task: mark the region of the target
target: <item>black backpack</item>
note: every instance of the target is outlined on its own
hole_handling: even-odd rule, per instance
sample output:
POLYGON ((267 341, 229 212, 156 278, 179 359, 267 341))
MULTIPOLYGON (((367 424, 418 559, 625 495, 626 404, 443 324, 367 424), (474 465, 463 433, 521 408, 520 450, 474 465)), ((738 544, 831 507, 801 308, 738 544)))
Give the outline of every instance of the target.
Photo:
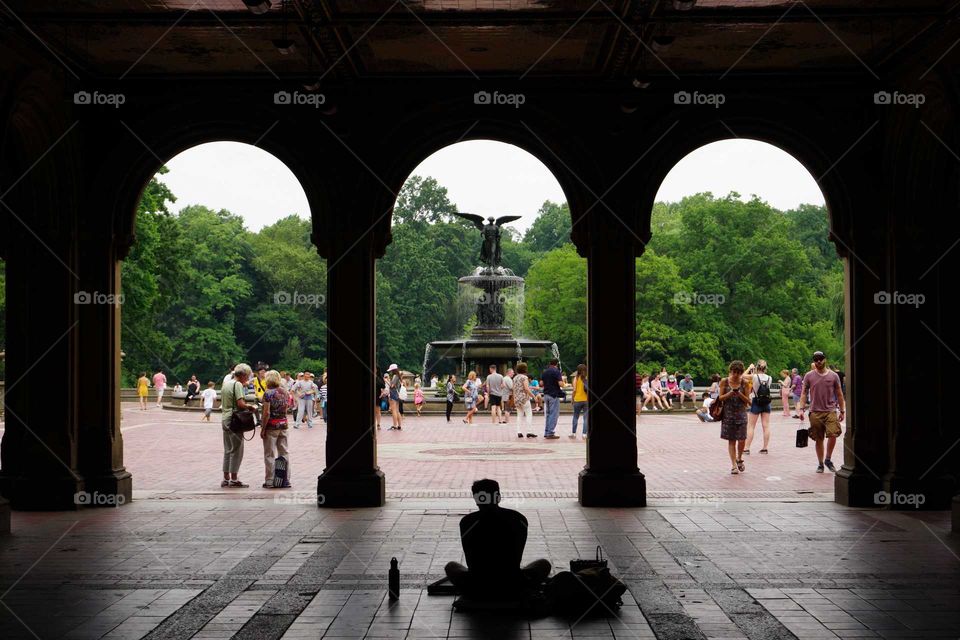
POLYGON ((769 380, 765 382, 758 374, 759 384, 757 388, 755 396, 758 406, 763 407, 769 406, 771 404, 770 385, 769 380))

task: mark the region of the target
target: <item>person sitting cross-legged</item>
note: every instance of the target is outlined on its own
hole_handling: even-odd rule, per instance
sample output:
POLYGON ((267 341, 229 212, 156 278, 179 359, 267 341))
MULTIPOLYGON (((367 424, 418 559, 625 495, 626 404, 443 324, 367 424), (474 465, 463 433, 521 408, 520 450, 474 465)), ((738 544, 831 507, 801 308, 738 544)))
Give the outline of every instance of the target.
POLYGON ((454 562, 447 563, 444 571, 452 583, 465 595, 478 599, 499 600, 520 597, 537 589, 550 573, 551 563, 542 558, 522 567, 520 565, 527 537, 528 521, 520 512, 500 507, 500 486, 495 480, 483 479, 472 483, 472 493, 479 510, 463 517, 460 522, 461 541, 467 566, 454 562))

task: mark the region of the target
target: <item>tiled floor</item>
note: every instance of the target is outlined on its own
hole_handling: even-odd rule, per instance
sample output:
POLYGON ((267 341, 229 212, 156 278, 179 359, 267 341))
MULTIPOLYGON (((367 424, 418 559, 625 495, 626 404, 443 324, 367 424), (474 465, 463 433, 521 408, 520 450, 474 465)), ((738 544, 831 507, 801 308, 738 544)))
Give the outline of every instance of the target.
POLYGON ((536 638, 957 638, 960 631, 960 537, 949 533, 949 513, 845 509, 830 502, 716 502, 709 504, 661 504, 645 509, 583 509, 572 500, 526 498, 518 505, 530 523, 525 560, 546 557, 559 569, 601 544, 629 591, 618 617, 600 620, 454 613, 450 598, 426 596, 425 585, 441 576, 445 561, 461 558, 457 521, 472 507, 467 499, 394 499, 384 508, 334 511, 264 499, 199 498, 182 495, 139 500, 118 509, 89 509, 71 513, 14 513, 12 536, 0 540, 0 638, 151 639, 198 638, 536 638), (391 556, 399 558, 403 590, 397 603, 386 600, 386 573, 391 556))

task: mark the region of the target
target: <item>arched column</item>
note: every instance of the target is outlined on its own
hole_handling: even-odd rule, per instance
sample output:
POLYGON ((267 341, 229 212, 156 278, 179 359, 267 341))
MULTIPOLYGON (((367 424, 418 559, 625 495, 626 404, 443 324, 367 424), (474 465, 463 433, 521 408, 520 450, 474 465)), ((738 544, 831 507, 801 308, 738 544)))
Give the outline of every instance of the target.
POLYGON ((586 464, 578 478, 578 500, 582 506, 629 507, 646 506, 646 487, 644 475, 638 470, 635 404, 635 290, 636 258, 642 253, 644 241, 634 230, 628 208, 614 206, 609 198, 599 204, 588 214, 578 219, 579 230, 574 236, 579 254, 587 259, 587 361, 590 398, 590 436, 586 444, 587 455, 586 464))

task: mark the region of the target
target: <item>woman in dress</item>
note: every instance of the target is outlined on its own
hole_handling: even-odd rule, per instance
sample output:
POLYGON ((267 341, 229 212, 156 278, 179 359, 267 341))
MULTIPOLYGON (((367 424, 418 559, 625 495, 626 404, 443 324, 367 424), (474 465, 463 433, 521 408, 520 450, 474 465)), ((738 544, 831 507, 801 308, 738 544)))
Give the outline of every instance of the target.
POLYGON ((146 372, 143 372, 138 380, 137 387, 137 392, 141 410, 147 410, 146 403, 150 382, 146 372))
POLYGON ((478 400, 479 384, 477 380, 477 375, 475 371, 471 371, 468 375, 467 379, 462 387, 464 394, 465 407, 467 411, 467 415, 462 421, 466 424, 472 424, 472 418, 478 409, 478 400))
POLYGON ((735 475, 744 471, 745 467, 742 457, 747 435, 747 408, 750 403, 750 399, 746 382, 743 378, 744 368, 742 361, 735 360, 729 364, 729 375, 720 381, 718 401, 723 402, 723 413, 721 423, 721 438, 728 442, 728 452, 731 463, 731 474, 735 475))

